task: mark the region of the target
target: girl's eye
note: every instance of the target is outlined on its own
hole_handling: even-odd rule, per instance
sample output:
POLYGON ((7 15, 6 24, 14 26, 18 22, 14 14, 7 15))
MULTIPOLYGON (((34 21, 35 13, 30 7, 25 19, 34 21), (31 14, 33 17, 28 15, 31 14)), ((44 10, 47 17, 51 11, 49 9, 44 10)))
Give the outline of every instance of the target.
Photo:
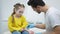
POLYGON ((19 11, 19 13, 23 13, 23 11, 19 11))

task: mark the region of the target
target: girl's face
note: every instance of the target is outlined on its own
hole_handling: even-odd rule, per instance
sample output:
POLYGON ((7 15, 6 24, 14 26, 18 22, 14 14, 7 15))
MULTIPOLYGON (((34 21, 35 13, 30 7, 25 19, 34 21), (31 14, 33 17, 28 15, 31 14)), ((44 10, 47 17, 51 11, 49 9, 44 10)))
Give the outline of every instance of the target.
POLYGON ((19 7, 19 9, 15 10, 15 14, 18 16, 21 16, 22 15, 24 11, 24 7, 19 7))

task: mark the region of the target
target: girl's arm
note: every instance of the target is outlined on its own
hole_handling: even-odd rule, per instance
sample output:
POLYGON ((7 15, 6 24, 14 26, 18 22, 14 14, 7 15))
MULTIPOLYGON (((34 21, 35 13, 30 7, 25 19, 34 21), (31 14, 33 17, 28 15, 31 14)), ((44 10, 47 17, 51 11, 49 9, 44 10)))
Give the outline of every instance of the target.
POLYGON ((23 24, 22 28, 26 28, 28 25, 28 23, 24 17, 23 16, 23 21, 22 19, 23 24))
POLYGON ((16 30, 20 30, 20 27, 16 28, 18 27, 13 27, 12 24, 12 17, 9 17, 8 21, 8 25, 9 29, 16 30))

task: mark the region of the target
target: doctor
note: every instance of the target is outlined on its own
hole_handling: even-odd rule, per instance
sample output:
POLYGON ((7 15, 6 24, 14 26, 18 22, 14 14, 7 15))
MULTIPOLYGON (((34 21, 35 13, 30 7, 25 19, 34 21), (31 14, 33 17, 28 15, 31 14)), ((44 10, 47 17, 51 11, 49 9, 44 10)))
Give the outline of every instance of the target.
POLYGON ((49 6, 45 4, 43 0, 29 0, 28 3, 28 5, 32 7, 32 9, 38 13, 39 14, 42 12, 44 12, 45 16, 46 23, 44 24, 36 24, 36 27, 39 28, 45 29, 46 27, 46 34, 60 34, 60 11, 53 7, 49 7, 49 6))

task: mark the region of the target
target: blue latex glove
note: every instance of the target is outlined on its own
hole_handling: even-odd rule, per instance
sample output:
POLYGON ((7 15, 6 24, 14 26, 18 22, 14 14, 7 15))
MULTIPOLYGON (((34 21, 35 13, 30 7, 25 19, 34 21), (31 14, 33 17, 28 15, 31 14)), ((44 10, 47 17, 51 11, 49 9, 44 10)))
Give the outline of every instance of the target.
POLYGON ((29 24, 27 28, 31 28, 35 27, 35 24, 31 23, 33 24, 29 24))

